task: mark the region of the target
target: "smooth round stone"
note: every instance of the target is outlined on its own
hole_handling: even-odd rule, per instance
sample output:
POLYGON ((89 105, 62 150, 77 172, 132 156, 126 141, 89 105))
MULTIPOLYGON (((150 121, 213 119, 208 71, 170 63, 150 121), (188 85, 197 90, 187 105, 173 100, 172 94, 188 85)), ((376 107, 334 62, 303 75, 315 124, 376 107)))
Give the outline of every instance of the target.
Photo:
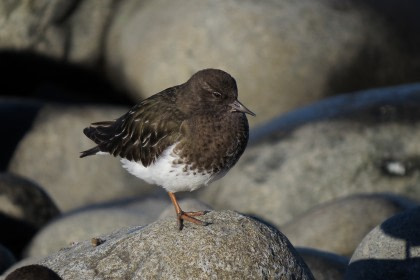
POLYGON ((280 227, 283 233, 287 236, 294 246, 309 247, 350 257, 363 238, 376 226, 388 218, 415 205, 415 203, 401 197, 389 195, 371 194, 373 195, 353 195, 321 204, 305 212, 284 225, 280 227))
POLYGON ((207 0, 203 1, 185 0, 179 1, 155 0, 151 1, 127 1, 121 6, 112 23, 106 43, 106 63, 110 78, 123 87, 129 88, 135 99, 140 99, 186 81, 196 71, 206 68, 220 68, 234 76, 239 84, 239 99, 257 114, 258 118, 250 118, 251 126, 265 121, 277 115, 320 99, 328 94, 349 91, 360 88, 386 83, 381 75, 372 75, 378 71, 391 79, 396 76, 386 72, 376 65, 383 60, 378 58, 373 66, 364 54, 373 52, 386 61, 385 65, 400 66, 403 55, 390 43, 387 30, 381 19, 360 5, 340 4, 336 1, 297 1, 207 0))
POLYGON ((364 279, 368 280, 375 279, 420 279, 420 206, 394 216, 388 219, 376 227, 364 238, 355 251, 350 261, 349 267, 344 278, 350 280, 364 279))
POLYGON ((420 200, 420 177, 418 171, 418 152, 420 148, 420 121, 394 121, 376 122, 347 119, 336 119, 312 122, 296 127, 286 135, 280 131, 249 147, 234 168, 222 179, 213 183, 211 187, 204 188, 196 195, 200 200, 211 205, 216 209, 231 209, 258 216, 278 226, 282 225, 315 206, 331 200, 359 193, 387 192, 405 196, 414 200, 420 200))
POLYGON ((98 155, 85 158, 79 158, 80 152, 96 145, 83 134, 83 129, 93 122, 114 119, 124 114, 128 108, 101 106, 58 106, 52 105, 43 107, 38 115, 32 128, 18 145, 9 166, 9 171, 29 178, 41 184, 56 203, 60 210, 65 211, 92 204, 146 194, 157 191, 164 192, 159 188, 149 186, 141 180, 131 175, 122 168, 119 158, 107 155, 98 155))

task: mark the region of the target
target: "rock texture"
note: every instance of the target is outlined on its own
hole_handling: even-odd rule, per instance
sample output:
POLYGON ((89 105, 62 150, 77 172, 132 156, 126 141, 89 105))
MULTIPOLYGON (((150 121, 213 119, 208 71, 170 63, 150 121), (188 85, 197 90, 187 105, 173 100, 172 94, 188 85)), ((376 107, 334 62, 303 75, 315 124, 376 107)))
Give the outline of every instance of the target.
POLYGON ((374 229, 365 237, 356 250, 351 259, 350 264, 344 279, 364 279, 368 280, 373 279, 420 279, 420 207, 418 207, 394 216, 385 221, 374 229))
MULTIPOLYGON (((357 193, 387 192, 403 195, 415 200, 420 200, 420 166, 418 162, 420 145, 417 140, 420 135, 420 122, 414 120, 409 122, 395 120, 387 121, 351 119, 336 119, 309 123, 298 127, 286 134, 281 131, 248 148, 236 166, 222 179, 216 182, 209 188, 204 188, 198 198, 216 208, 232 209, 259 216, 279 226, 318 204, 357 193)), ((356 117, 363 114, 359 111, 355 111, 356 117)))
POLYGON ((50 32, 54 21, 58 19, 70 9, 74 1, 52 0, 54 1, 42 0, 37 2, 29 1, 3 1, 0 5, 0 14, 2 19, 0 23, 1 27, 0 38, 0 46, 2 49, 7 48, 11 48, 20 50, 25 49, 45 50, 48 49, 50 54, 54 56, 63 56, 64 52, 64 39, 58 34, 54 32, 50 32))
POLYGON ((33 127, 19 144, 9 166, 9 171, 25 176, 41 184, 57 204, 61 210, 65 211, 90 204, 134 196, 160 190, 155 187, 150 187, 142 181, 129 174, 121 166, 119 159, 109 156, 95 156, 79 159, 80 151, 93 147, 94 143, 83 134, 83 129, 92 122, 113 119, 125 113, 127 109, 111 107, 80 106, 76 107, 68 106, 47 106, 42 109, 34 123, 33 127))
POLYGON ((232 278, 243 279, 247 278, 290 279, 314 279, 305 264, 287 240, 281 233, 250 218, 230 211, 208 213, 205 217, 206 221, 213 222, 208 227, 201 227, 187 223, 182 232, 177 229, 175 221, 171 218, 160 220, 145 227, 137 227, 121 230, 110 235, 101 237, 105 242, 98 246, 93 246, 89 241, 83 242, 72 247, 61 251, 44 259, 40 264, 48 267, 65 279, 77 279, 81 278, 100 279, 106 277, 110 279, 150 279, 154 278, 171 279, 207 279, 213 277, 221 279, 232 278))
POLYGON ((166 200, 158 199, 144 199, 135 203, 131 202, 117 204, 106 207, 93 207, 67 214, 42 229, 32 240, 26 250, 26 256, 33 257, 46 256, 72 244, 100 236, 101 235, 112 232, 120 228, 137 225, 145 225, 155 221, 158 217, 160 212, 165 208, 168 203, 166 200))
POLYGON ((115 0, 87 0, 83 1, 71 0, 49 0, 33 1, 24 0, 22 1, 2 1, 0 4, 0 14, 1 18, 0 25, 0 48, 6 49, 24 50, 42 54, 63 60, 69 60, 73 62, 82 62, 85 64, 97 64, 102 55, 103 43, 103 39, 106 34, 107 27, 115 10, 115 0))
POLYGON ((314 248, 350 257, 358 245, 369 231, 388 218, 415 205, 399 197, 388 195, 373 194, 371 195, 355 195, 341 199, 334 200, 317 206, 307 211, 281 227, 282 232, 286 235, 294 246, 314 248))
POLYGON ((321 251, 309 248, 296 248, 300 256, 302 257, 314 276, 318 280, 339 280, 343 279, 349 260, 345 257, 341 256, 328 252, 321 251))

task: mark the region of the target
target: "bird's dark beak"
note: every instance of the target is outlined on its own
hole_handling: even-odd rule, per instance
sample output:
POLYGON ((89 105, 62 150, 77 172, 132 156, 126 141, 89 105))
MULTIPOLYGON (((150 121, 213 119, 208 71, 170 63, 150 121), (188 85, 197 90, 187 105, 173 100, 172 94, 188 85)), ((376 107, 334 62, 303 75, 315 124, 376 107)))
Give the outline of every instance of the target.
POLYGON ((234 101, 234 102, 229 105, 232 107, 232 112, 241 112, 249 114, 253 116, 256 116, 255 113, 254 113, 247 108, 237 100, 234 101))

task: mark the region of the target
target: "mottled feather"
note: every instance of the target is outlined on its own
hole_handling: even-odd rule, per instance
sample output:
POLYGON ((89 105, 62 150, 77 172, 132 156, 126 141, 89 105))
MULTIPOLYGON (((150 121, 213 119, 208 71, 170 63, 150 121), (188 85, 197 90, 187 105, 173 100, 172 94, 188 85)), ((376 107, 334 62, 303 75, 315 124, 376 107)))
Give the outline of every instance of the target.
POLYGON ((163 91, 144 100, 122 116, 114 121, 94 122, 91 126, 84 129, 84 134, 96 143, 98 147, 95 147, 82 153, 81 157, 95 154, 99 151, 109 153, 113 155, 133 161, 140 162, 146 167, 153 163, 166 148, 176 142, 180 135, 180 127, 185 118, 185 114, 173 107, 175 100, 175 93, 178 87, 174 87, 163 91), (162 112, 157 115, 156 112, 162 112))

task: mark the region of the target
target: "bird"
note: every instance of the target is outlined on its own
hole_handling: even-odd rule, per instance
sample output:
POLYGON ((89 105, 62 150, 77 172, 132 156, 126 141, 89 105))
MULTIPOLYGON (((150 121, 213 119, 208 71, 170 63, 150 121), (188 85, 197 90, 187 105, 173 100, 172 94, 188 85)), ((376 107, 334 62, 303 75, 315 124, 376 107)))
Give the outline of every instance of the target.
POLYGON ((223 177, 237 162, 247 146, 249 135, 249 127, 246 115, 256 116, 238 100, 238 92, 236 80, 229 74, 223 70, 210 68, 201 70, 192 75, 185 83, 168 88, 145 99, 133 107, 126 113, 115 120, 95 122, 83 130, 84 134, 97 145, 92 148, 81 152, 80 158, 100 154, 107 154, 120 158, 122 165, 128 172, 150 184, 161 186, 166 190, 175 209, 179 231, 183 229, 184 220, 204 227, 210 224, 195 217, 205 215, 208 211, 183 212, 174 193, 186 191, 192 191, 209 184, 223 177))

